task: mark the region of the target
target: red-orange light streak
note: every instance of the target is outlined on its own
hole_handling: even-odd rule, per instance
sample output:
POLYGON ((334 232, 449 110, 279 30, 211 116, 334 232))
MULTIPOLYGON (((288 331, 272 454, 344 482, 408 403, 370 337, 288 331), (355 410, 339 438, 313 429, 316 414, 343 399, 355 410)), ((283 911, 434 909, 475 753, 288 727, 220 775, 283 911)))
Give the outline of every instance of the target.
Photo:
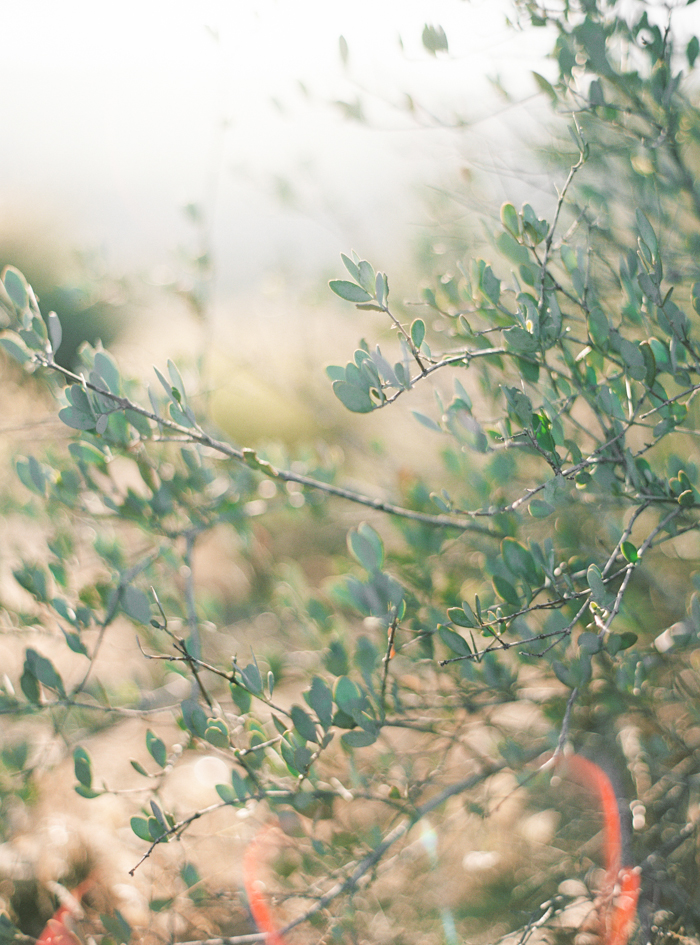
POLYGON ((574 754, 563 759, 560 765, 565 765, 568 773, 596 798, 603 815, 606 878, 601 913, 604 945, 626 945, 634 923, 640 891, 640 872, 628 866, 622 866, 622 831, 616 793, 608 776, 597 764, 582 756, 574 754))

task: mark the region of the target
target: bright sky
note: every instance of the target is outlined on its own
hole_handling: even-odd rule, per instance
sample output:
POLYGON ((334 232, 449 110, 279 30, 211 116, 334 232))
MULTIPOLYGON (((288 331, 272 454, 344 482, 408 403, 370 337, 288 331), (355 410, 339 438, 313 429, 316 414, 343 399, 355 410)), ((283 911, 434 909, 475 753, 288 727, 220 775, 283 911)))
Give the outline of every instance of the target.
POLYGON ((415 132, 404 113, 394 107, 407 91, 448 120, 456 109, 476 121, 476 134, 490 135, 489 116, 494 107, 484 75, 523 76, 519 84, 528 92, 529 69, 544 70, 539 56, 548 43, 541 31, 518 37, 505 27, 506 0, 353 0, 352 4, 324 0, 68 0, 10 0, 3 5, 0 116, 4 146, 0 152, 0 209, 63 220, 69 240, 103 249, 112 266, 146 270, 167 261, 188 235, 181 206, 200 199, 217 205, 217 250, 228 255, 232 282, 243 286, 267 267, 325 264, 358 240, 380 245, 417 217, 416 201, 408 196, 410 186, 435 174, 436 162, 454 166, 458 157, 452 137, 441 132, 415 132), (433 59, 420 45, 424 23, 443 25, 450 43, 450 56, 433 59), (370 128, 343 120, 333 100, 353 101, 359 93, 366 102, 370 128), (342 33, 349 46, 349 68, 343 71, 337 42, 342 33), (281 208, 276 193, 289 195, 304 212, 281 208))

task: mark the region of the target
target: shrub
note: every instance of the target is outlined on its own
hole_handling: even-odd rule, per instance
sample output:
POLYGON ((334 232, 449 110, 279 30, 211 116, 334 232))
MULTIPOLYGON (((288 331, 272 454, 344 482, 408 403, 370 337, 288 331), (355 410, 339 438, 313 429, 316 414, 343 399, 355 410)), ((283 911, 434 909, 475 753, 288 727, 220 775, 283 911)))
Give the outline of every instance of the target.
MULTIPOLYGON (((619 4, 586 0, 553 13, 528 0, 518 10, 535 27, 554 27, 557 80, 535 78, 570 131, 571 144, 552 162, 556 201, 551 213, 504 203, 489 260, 456 258, 422 293, 422 313, 412 318, 392 298, 388 276, 352 251, 342 257, 345 271, 329 288, 348 303, 376 313, 382 346, 362 340, 345 365, 326 369, 336 396, 351 413, 395 412, 435 381, 435 406, 414 410, 413 453, 441 444, 442 469, 434 478, 403 471, 389 498, 374 484, 358 490, 311 448, 302 455, 247 449, 220 438, 197 403, 198 379, 169 361, 146 394, 99 345, 82 350, 82 370, 74 372, 56 362, 62 330, 55 314, 43 321, 32 290, 16 268, 3 271, 4 349, 27 369, 55 376, 59 417, 72 435, 43 455, 18 459, 17 474, 51 522, 46 560, 23 560, 14 577, 33 599, 31 614, 15 614, 15 626, 42 626, 46 637, 26 648, 16 686, 8 679, 0 704, 21 733, 23 719, 43 720, 72 753, 78 794, 90 802, 122 788, 104 780, 87 747, 105 729, 133 716, 141 720, 142 757, 131 762, 136 801, 130 825, 150 866, 165 869, 165 845, 188 837, 200 820, 252 810, 274 812, 294 839, 256 841, 276 863, 278 925, 309 923, 330 941, 457 942, 463 934, 521 932, 519 941, 556 919, 572 923, 569 880, 595 863, 576 805, 548 795, 543 761, 562 756, 568 743, 615 772, 631 804, 635 862, 642 864, 642 934, 682 927, 693 936, 700 920, 692 813, 698 769, 698 461, 695 393, 700 387, 700 277, 695 260, 700 201, 695 173, 700 137, 700 114, 684 90, 698 54, 697 37, 678 50, 671 27, 657 27, 641 4, 624 16, 619 4), (224 760, 229 772, 216 787, 218 802, 188 810, 170 784, 194 757, 207 754, 224 760), (235 599, 207 581, 207 550, 224 535, 245 578, 235 599), (126 647, 134 626, 143 662, 138 693, 129 671, 99 663, 103 647, 126 647), (316 580, 298 562, 307 553, 326 554, 325 580, 316 580), (561 805, 560 847, 554 849, 546 815, 561 805), (344 556, 337 537, 351 509, 355 510, 344 556)), ((221 891, 202 863, 183 863, 178 881, 199 911, 215 904, 221 891)), ((38 762, 17 739, 3 754, 3 777, 27 797, 38 762)), ((425 46, 444 53, 449 39, 439 27, 426 27, 425 46)), ((159 892, 150 907, 165 914, 176 906, 159 892)))

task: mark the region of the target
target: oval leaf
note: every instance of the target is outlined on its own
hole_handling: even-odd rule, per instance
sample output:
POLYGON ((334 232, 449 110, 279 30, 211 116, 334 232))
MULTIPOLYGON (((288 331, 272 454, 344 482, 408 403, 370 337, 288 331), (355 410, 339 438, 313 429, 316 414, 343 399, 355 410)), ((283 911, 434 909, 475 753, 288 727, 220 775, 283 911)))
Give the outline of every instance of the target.
POLYGON ((360 286, 348 281, 342 280, 331 280, 329 284, 330 289, 337 295, 345 300, 357 303, 369 302, 373 298, 367 291, 360 286))

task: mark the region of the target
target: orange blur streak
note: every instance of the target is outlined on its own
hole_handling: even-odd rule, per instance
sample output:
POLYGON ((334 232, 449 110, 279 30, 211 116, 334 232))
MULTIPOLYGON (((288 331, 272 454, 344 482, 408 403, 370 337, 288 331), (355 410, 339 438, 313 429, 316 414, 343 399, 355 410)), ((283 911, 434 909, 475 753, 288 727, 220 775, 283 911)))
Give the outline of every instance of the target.
POLYGON ((243 883, 251 914, 259 930, 268 934, 266 940, 267 945, 285 945, 285 940, 277 930, 270 910, 261 890, 258 875, 262 846, 273 825, 269 825, 260 831, 246 849, 243 860, 243 883))
MULTIPOLYGON (((75 906, 71 903, 63 903, 49 920, 37 941, 36 945, 76 945, 80 945, 77 937, 69 927, 66 921, 72 916, 75 906)), ((81 883, 76 889, 72 890, 70 894, 73 900, 80 902, 88 889, 95 882, 91 877, 81 883)))
POLYGON ((640 874, 638 870, 624 868, 619 875, 620 891, 616 897, 615 904, 612 914, 608 917, 607 926, 606 945, 626 945, 635 920, 640 890, 640 874))
POLYGON ((600 767, 585 757, 575 754, 566 758, 567 766, 576 779, 592 794, 596 795, 604 817, 605 857, 605 864, 608 882, 614 887, 621 865, 621 828, 616 794, 608 777, 600 767))
MULTIPOLYGON (((599 766, 585 757, 575 754, 565 758, 563 762, 577 781, 596 797, 603 814, 604 826, 607 906, 603 917, 604 945, 626 945, 634 923, 640 891, 640 870, 621 866, 622 850, 622 836, 617 797, 609 778, 599 766), (615 895, 615 888, 619 883, 619 890, 615 895)), ((267 903, 261 891, 257 876, 263 843, 273 826, 269 825, 260 831, 246 849, 243 862, 243 882, 251 913, 259 930, 267 934, 266 945, 285 945, 285 940, 277 930, 267 903)), ((40 941, 36 945, 66 945, 62 940, 40 941)))
POLYGON ((566 758, 564 762, 574 776, 588 791, 596 796, 603 814, 604 824, 606 879, 606 898, 608 902, 603 916, 604 938, 605 945, 626 945, 635 919, 640 890, 640 874, 638 870, 621 866, 622 849, 621 840, 621 828, 617 798, 609 778, 599 766, 583 756, 575 754, 566 758), (617 885, 620 891, 615 891, 617 885))

